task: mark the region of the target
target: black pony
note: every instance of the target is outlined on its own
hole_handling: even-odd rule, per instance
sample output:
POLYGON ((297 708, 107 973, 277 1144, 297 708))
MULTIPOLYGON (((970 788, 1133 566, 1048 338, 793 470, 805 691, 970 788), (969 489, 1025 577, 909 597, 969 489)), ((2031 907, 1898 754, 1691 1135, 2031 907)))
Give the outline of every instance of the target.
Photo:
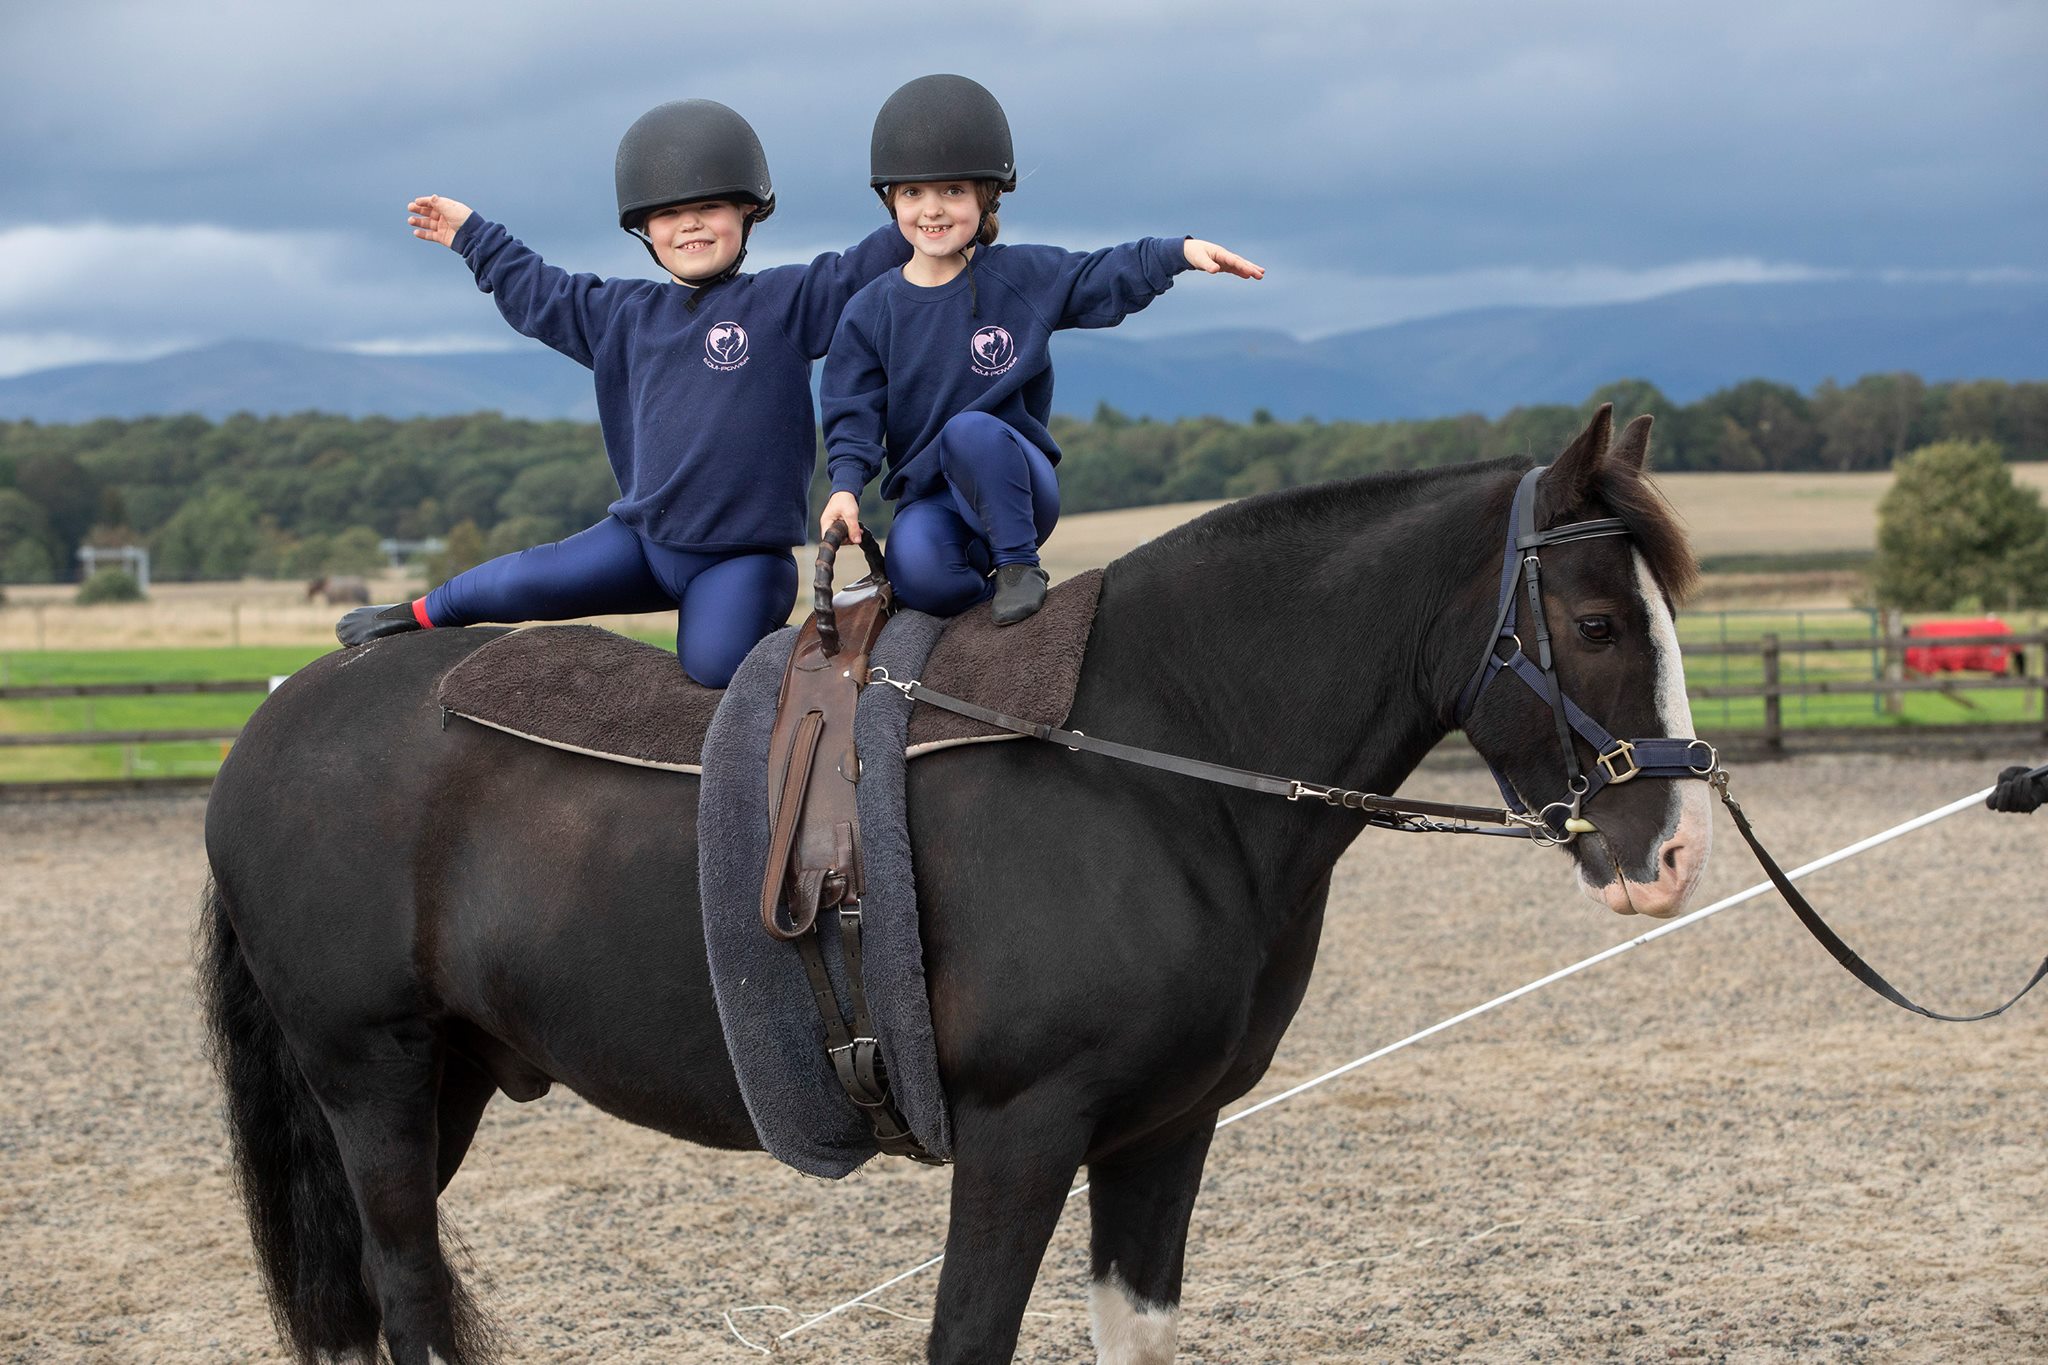
MULTIPOLYGON (((695 779, 611 764, 440 719, 435 680, 488 636, 451 629, 329 655, 292 677, 255 714, 218 778, 208 812, 205 984, 246 1209, 280 1332, 297 1356, 375 1354, 380 1334, 396 1365, 478 1361, 489 1349, 440 1246, 436 1204, 494 1094, 529 1100, 559 1082, 621 1118, 716 1148, 756 1147, 715 1016, 696 904, 695 779)), ((932 1010, 955 1142, 951 1221, 928 1353, 935 1362, 1007 1360, 1045 1247, 1079 1167, 1091 1178, 1093 1319, 1103 1361, 1170 1360, 1190 1213, 1218 1109, 1256 1085, 1304 994, 1334 863, 1364 826, 1357 812, 1252 794, 1024 741, 963 747, 913 763, 908 786, 932 1010)), ((1109 568, 1071 723, 1094 736, 1349 787, 1391 793, 1448 730, 1493 618, 1516 463, 1503 461, 1288 491, 1227 506, 1122 558, 1109 568)), ((1544 556, 1545 599, 1566 691, 1615 735, 1690 734, 1669 603, 1695 573, 1683 536, 1643 476, 1648 418, 1614 438, 1605 408, 1538 483, 1538 525, 1618 516, 1630 534, 1553 546, 1544 556)), ((1705 863, 1706 784, 1639 780, 1606 788, 1586 811, 1598 828, 1569 846, 1585 887, 1616 910, 1676 913, 1705 863)), ((1465 731, 1532 808, 1564 797, 1565 768, 1549 710, 1527 686, 1502 679, 1480 696, 1465 731)))

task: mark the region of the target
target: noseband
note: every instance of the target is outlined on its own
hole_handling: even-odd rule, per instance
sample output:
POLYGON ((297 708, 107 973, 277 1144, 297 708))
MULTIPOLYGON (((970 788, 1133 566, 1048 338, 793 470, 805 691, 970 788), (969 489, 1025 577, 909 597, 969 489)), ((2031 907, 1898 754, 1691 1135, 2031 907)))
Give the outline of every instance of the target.
MULTIPOLYGON (((1680 737, 1617 739, 1564 694, 1555 669, 1552 639, 1542 601, 1540 553, 1543 547, 1629 533, 1620 518, 1587 519, 1538 532, 1535 525, 1535 490, 1546 466, 1537 466, 1523 475, 1514 493, 1500 583, 1496 619, 1481 662, 1459 698, 1455 721, 1462 729, 1486 687, 1502 672, 1512 672, 1549 705, 1563 757, 1568 798, 1547 804, 1535 815, 1556 843, 1565 843, 1594 828, 1582 815, 1585 805, 1604 788, 1640 777, 1708 779, 1718 766, 1714 748, 1701 739, 1680 737), (1524 586, 1534 659, 1525 650, 1520 634, 1518 582, 1524 586), (1572 739, 1574 733, 1586 741, 1596 756, 1595 772, 1582 772, 1572 739), (1499 651, 1504 640, 1510 649, 1504 658, 1499 651)), ((1489 760, 1489 768, 1509 809, 1527 816, 1528 809, 1496 763, 1489 760)))

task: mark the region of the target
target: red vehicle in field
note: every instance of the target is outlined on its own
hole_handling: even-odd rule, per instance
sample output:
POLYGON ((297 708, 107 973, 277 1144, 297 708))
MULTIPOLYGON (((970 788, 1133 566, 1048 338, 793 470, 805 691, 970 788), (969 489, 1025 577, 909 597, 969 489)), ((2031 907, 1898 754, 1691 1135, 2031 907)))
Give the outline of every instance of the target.
MULTIPOLYGON (((1908 646, 1905 651, 1905 667, 1910 672, 1924 675, 1977 671, 1999 674, 2024 671, 2023 652, 2020 648, 1999 643, 1951 644, 1928 643, 1908 646)), ((1910 637, 1934 641, 1942 638, 2004 636, 2013 633, 2005 623, 1994 617, 1922 621, 1907 628, 1906 634, 1910 637)))

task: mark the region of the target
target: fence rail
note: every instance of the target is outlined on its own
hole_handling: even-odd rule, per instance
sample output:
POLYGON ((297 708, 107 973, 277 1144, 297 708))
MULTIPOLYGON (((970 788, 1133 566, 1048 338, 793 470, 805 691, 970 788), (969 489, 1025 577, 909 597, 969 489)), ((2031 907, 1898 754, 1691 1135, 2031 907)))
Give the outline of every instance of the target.
MULTIPOLYGON (((1868 695, 1895 712, 1900 696, 1925 693, 1943 694, 1967 709, 1977 709, 1967 693, 2040 692, 2040 716, 2023 720, 1961 720, 1957 723, 1789 726, 1802 748, 1831 749, 1972 739, 1995 743, 2048 738, 2048 666, 2032 676, 1908 677, 1903 662, 1909 647, 2002 645, 2018 650, 2048 646, 2048 630, 2004 635, 1941 637, 1894 633, 1832 638, 1782 638, 1774 633, 1752 640, 1696 641, 1683 646, 1686 657, 1753 656, 1760 660, 1761 681, 1753 683, 1704 683, 1688 686, 1688 696, 1698 700, 1763 700, 1762 728, 1702 727, 1713 741, 1774 755, 1786 752, 1785 698, 1868 695), (1868 654, 1876 663, 1870 678, 1787 679, 1784 666, 1787 656, 1852 652, 1868 654)), ((233 740, 242 732, 240 724, 198 728, 0 732, 0 749, 52 746, 126 746, 128 776, 104 781, 106 788, 130 790, 154 783, 190 785, 205 778, 136 776, 133 772, 138 745, 233 740)), ((268 692, 272 679, 260 679, 0 686, 0 702, 268 692)), ((57 783, 0 782, 0 788, 20 793, 41 786, 92 787, 94 782, 57 783)))
MULTIPOLYGON (((1785 753, 1784 698, 1865 695, 1883 699, 1884 709, 1898 715, 1900 698, 1908 694, 1941 694, 1970 710, 1978 709, 1968 693, 2020 691, 2040 694, 2039 719, 2030 721, 1973 723, 1968 727, 1983 737, 2026 736, 2048 740, 2048 665, 2033 677, 2000 675, 1965 677, 1908 676, 1904 661, 1909 649, 1995 645, 2011 648, 2023 662, 2027 647, 2048 645, 2048 632, 1961 636, 1921 636, 1899 631, 1862 637, 1785 640, 1771 632, 1755 640, 1702 642, 1683 648, 1689 656, 1758 655, 1762 677, 1758 684, 1690 684, 1687 695, 1697 699, 1763 699, 1763 727, 1759 730, 1725 731, 1728 740, 1752 743, 1771 755, 1785 753), (1785 655, 1852 651, 1872 655, 1879 677, 1785 680, 1783 666, 1785 655)), ((1803 744, 1824 737, 1828 748, 1882 736, 1900 739, 1958 730, 1957 725, 1797 726, 1803 744)))
POLYGON ((40 747, 75 745, 129 745, 191 742, 235 739, 243 728, 238 725, 184 729, 94 731, 63 731, 38 733, 0 732, 0 748, 40 747))
POLYGON ((268 692, 272 681, 266 678, 249 680, 225 680, 0 686, 0 702, 56 699, 268 692))

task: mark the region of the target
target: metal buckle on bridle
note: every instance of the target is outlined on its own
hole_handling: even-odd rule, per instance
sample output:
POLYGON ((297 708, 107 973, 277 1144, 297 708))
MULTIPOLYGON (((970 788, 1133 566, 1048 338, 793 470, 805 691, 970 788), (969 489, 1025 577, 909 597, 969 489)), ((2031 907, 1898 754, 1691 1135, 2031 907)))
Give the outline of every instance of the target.
POLYGON ((1606 776, 1607 783, 1616 784, 1625 782, 1639 775, 1642 769, 1634 756, 1634 743, 1624 739, 1617 739, 1613 748, 1596 756, 1596 760, 1606 776))

